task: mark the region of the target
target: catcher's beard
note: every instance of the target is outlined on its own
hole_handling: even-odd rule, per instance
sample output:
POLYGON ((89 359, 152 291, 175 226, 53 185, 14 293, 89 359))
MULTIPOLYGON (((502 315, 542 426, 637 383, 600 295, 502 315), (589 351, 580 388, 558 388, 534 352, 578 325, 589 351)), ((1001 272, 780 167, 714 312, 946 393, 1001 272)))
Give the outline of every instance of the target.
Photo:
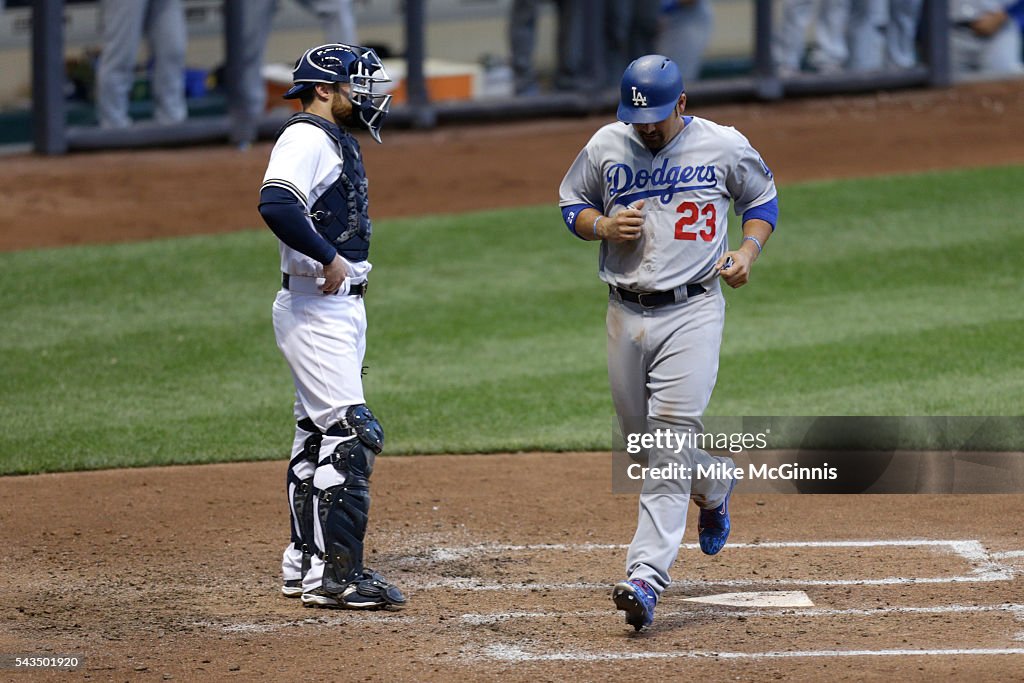
POLYGON ((332 105, 332 114, 339 125, 349 128, 356 128, 363 127, 362 121, 359 117, 357 105, 344 91, 338 91, 332 105))
POLYGON ((356 110, 353 108, 344 116, 338 122, 343 126, 349 128, 363 128, 365 127, 356 110))

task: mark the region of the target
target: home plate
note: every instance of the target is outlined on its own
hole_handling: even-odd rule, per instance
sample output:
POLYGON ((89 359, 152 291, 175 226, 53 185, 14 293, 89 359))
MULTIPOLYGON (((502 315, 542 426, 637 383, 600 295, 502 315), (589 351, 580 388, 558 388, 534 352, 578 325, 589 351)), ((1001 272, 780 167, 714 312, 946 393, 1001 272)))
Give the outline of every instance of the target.
POLYGON ((721 605, 743 607, 814 607, 813 603, 804 591, 764 591, 762 592, 749 592, 727 593, 697 597, 685 598, 684 601, 721 605))

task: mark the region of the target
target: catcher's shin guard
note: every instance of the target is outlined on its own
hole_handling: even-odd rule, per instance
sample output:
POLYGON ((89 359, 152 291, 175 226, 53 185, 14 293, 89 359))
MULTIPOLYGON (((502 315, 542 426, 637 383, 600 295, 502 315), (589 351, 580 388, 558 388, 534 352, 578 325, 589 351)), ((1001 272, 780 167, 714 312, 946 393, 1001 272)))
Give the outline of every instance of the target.
POLYGON ((351 435, 355 436, 339 443, 330 456, 330 463, 344 478, 344 483, 319 492, 318 509, 324 544, 324 563, 323 588, 330 593, 342 593, 348 585, 363 578, 363 549, 370 505, 369 483, 375 457, 383 448, 383 431, 381 425, 365 405, 356 405, 349 408, 343 421, 328 430, 327 435, 351 435))
POLYGON ((348 585, 360 577, 363 570, 363 552, 370 502, 368 489, 356 489, 343 485, 333 487, 321 492, 318 509, 324 538, 324 552, 322 558, 324 562, 323 587, 329 593, 342 593, 348 585))
POLYGON ((290 462, 287 474, 287 488, 289 500, 291 531, 291 541, 296 549, 302 551, 302 561, 301 570, 303 577, 309 569, 311 556, 315 551, 313 525, 313 477, 318 459, 321 442, 323 437, 312 421, 307 418, 300 421, 297 425, 299 429, 309 432, 302 449, 290 462))

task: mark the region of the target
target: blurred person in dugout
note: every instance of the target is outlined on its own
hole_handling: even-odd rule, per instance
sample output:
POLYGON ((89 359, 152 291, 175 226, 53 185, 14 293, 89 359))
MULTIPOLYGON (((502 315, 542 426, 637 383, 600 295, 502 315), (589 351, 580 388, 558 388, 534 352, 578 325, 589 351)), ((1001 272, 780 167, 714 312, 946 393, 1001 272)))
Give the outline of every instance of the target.
POLYGON ((950 0, 951 23, 950 36, 950 57, 954 75, 960 77, 1012 76, 1024 73, 1022 63, 1021 30, 1008 12, 1009 3, 1001 0, 950 0))
POLYGON ((714 21, 710 0, 661 0, 661 14, 656 52, 668 57, 678 65, 685 84, 699 78, 703 58, 712 34, 714 21))
POLYGON ((832 73, 845 69, 849 56, 848 31, 852 0, 783 0, 779 25, 773 41, 773 57, 780 76, 789 76, 799 72, 807 49, 807 31, 813 19, 814 42, 808 53, 807 63, 811 70, 821 73, 832 73))
MULTIPOLYGON (((584 59, 584 15, 589 5, 583 0, 554 0, 558 15, 556 45, 557 62, 554 83, 555 89, 569 91, 584 89, 589 85, 585 76, 584 59)), ((534 62, 538 15, 543 0, 512 0, 508 23, 508 36, 514 80, 515 94, 520 95, 536 95, 540 90, 534 62)))
MULTIPOLYGON (((240 3, 242 30, 241 64, 242 68, 237 97, 233 98, 229 111, 232 143, 245 150, 257 138, 259 122, 266 107, 266 88, 262 74, 267 42, 271 31, 273 20, 278 8, 278 0, 245 0, 240 3)), ((295 0, 298 4, 316 16, 323 28, 325 43, 357 44, 357 29, 353 0, 295 0)))
POLYGON ((605 30, 605 73, 601 84, 606 87, 618 87, 624 70, 636 58, 656 52, 659 29, 659 14, 661 10, 662 0, 606 0, 604 20, 605 30))
MULTIPOLYGON (((1021 32, 1022 44, 1024 44, 1024 0, 1018 0, 1010 5, 1006 10, 1012 20, 1016 23, 1019 32, 1021 32)), ((1024 57, 1024 45, 1022 45, 1022 57, 1024 57)))
POLYGON ((101 0, 102 49, 97 68, 97 114, 100 126, 106 128, 125 128, 132 124, 128 111, 129 94, 134 82, 136 61, 142 36, 145 32, 153 63, 153 70, 151 79, 155 121, 162 124, 179 123, 187 118, 184 76, 187 39, 185 16, 181 0, 101 0))
POLYGON ((915 66, 918 62, 915 43, 923 0, 853 0, 850 4, 849 34, 850 46, 849 68, 854 71, 867 71, 908 68, 915 66))
POLYGON ((917 63, 915 40, 923 0, 800 0, 783 0, 780 27, 775 39, 774 57, 781 76, 799 72, 804 51, 808 24, 814 19, 815 44, 808 54, 808 66, 819 73, 829 73, 847 69, 854 71, 869 71, 893 68, 909 68, 917 63))
MULTIPOLYGON (((1024 43, 1024 0, 1018 0, 1010 5, 1006 10, 1010 17, 1016 24, 1021 35, 1022 39, 1022 43, 1024 43)), ((1022 57, 1024 57, 1024 45, 1022 45, 1022 57)))

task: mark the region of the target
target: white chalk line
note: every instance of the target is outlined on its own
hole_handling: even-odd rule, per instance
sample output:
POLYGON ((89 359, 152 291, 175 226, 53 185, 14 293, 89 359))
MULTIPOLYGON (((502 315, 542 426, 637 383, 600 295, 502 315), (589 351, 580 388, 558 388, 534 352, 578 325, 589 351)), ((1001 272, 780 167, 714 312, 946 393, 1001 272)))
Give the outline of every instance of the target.
MULTIPOLYGON (((930 547, 949 550, 972 565, 971 574, 939 577, 888 577, 873 579, 762 579, 682 580, 674 584, 690 588, 775 586, 874 586, 928 584, 982 583, 1013 580, 1015 568, 999 562, 996 555, 988 552, 979 540, 901 539, 880 539, 874 540, 762 542, 756 543, 731 543, 726 548, 734 550, 755 549, 818 548, 930 547)), ((451 561, 512 552, 592 552, 596 550, 624 550, 627 545, 586 543, 582 544, 485 544, 434 549, 424 558, 411 558, 414 563, 451 561)), ((476 591, 604 590, 609 586, 604 583, 580 582, 505 582, 466 578, 445 577, 433 580, 414 582, 410 586, 422 590, 446 589, 476 591)), ((697 549, 697 544, 681 544, 682 549, 697 549)))
POLYGON ((252 634, 269 633, 290 628, 310 626, 326 626, 331 627, 349 625, 356 623, 381 623, 402 624, 423 621, 422 617, 391 612, 372 611, 364 612, 352 610, 338 610, 336 615, 328 616, 321 616, 275 622, 239 622, 223 623, 207 621, 191 621, 188 625, 194 627, 213 629, 228 633, 252 634))
POLYGON ((1001 560, 1005 559, 1009 559, 1024 558, 1024 551, 1020 550, 1014 551, 994 552, 990 554, 992 558, 1001 560))
MULTIPOLYGON (((1016 619, 1024 619, 1024 605, 1009 603, 993 605, 947 605, 920 607, 912 606, 891 606, 872 609, 844 608, 803 608, 741 609, 731 610, 726 606, 717 605, 713 606, 696 603, 693 609, 673 611, 658 609, 658 618, 714 615, 725 618, 794 617, 875 616, 890 614, 904 615, 909 614, 983 613, 1002 612, 1013 614, 1016 619)), ((593 618, 608 617, 620 621, 621 615, 610 610, 583 610, 556 612, 533 612, 523 611, 485 614, 469 613, 461 615, 460 620, 468 625, 491 625, 508 621, 559 618, 593 618)))
MULTIPOLYGON (((916 585, 999 582, 1011 580, 1013 576, 1009 571, 969 576, 934 577, 888 577, 876 579, 765 579, 679 580, 673 581, 673 586, 685 588, 704 589, 714 587, 782 587, 803 586, 810 587, 916 585)), ((431 581, 409 582, 402 584, 423 591, 445 589, 472 591, 519 591, 610 590, 613 583, 585 582, 548 583, 536 582, 521 583, 499 582, 488 582, 471 578, 445 578, 431 581)))
POLYGON ((624 660, 699 658, 740 660, 748 659, 811 658, 834 657, 897 657, 920 656, 975 656, 1024 655, 1024 648, 891 649, 871 650, 835 650, 736 652, 695 651, 661 652, 638 651, 634 652, 594 652, 570 651, 543 653, 534 653, 517 646, 505 644, 496 644, 483 647, 479 655, 470 655, 471 660, 484 658, 507 662, 571 661, 578 662, 624 660))
MULTIPOLYGON (((659 610, 659 618, 715 615, 723 618, 794 617, 875 616, 887 614, 930 614, 1004 612, 1013 614, 1018 620, 1024 620, 1024 605, 1008 603, 993 605, 949 605, 925 607, 893 606, 871 609, 787 608, 769 609, 729 609, 725 606, 694 604, 694 608, 686 610, 659 610)), ((356 623, 413 623, 424 621, 420 616, 389 613, 348 611, 342 614, 289 620, 278 622, 249 622, 217 623, 205 621, 194 621, 189 624, 194 627, 213 628, 227 633, 258 634, 305 626, 338 626, 356 623)), ((617 622, 622 617, 616 611, 607 609, 552 612, 535 612, 471 613, 461 614, 458 621, 471 626, 490 625, 515 620, 538 620, 560 618, 606 618, 617 622)))
MULTIPOLYGON (((483 543, 466 546, 432 548, 425 558, 409 558, 412 560, 449 561, 500 553, 521 552, 565 551, 572 552, 591 552, 603 550, 628 550, 628 544, 576 543, 532 544, 501 544, 483 543)), ((727 548, 732 549, 834 548, 862 548, 896 546, 900 547, 915 546, 925 547, 929 546, 950 547, 962 544, 966 547, 981 546, 977 540, 948 540, 920 539, 902 540, 884 539, 880 540, 809 541, 763 542, 746 543, 742 542, 728 543, 727 548)), ((692 543, 682 543, 680 549, 698 549, 700 544, 692 543)))
MULTIPOLYGON (((973 575, 945 577, 892 577, 877 579, 762 579, 686 580, 674 582, 679 587, 702 588, 714 586, 824 586, 933 584, 1002 581, 1014 579, 1014 568, 1002 564, 997 560, 1024 557, 1024 551, 989 552, 976 540, 901 539, 842 541, 801 541, 738 543, 728 544, 731 549, 812 548, 932 547, 947 548, 973 565, 973 575)), ((392 613, 369 613, 347 612, 335 617, 315 617, 274 623, 258 622, 241 622, 233 623, 195 622, 190 625, 217 629, 231 633, 266 633, 288 628, 315 625, 333 626, 361 622, 414 622, 421 619, 410 615, 403 616, 392 613)), ((435 581, 405 583, 409 588, 422 590, 445 589, 482 591, 609 590, 609 583, 578 582, 568 583, 523 583, 489 582, 471 578, 443 578, 435 581)), ((407 558, 417 562, 462 559, 476 555, 523 551, 587 551, 628 548, 623 544, 479 544, 470 546, 433 549, 426 558, 407 558)), ((875 615, 894 612, 917 613, 1011 611, 1020 619, 1021 606, 1007 604, 986 606, 893 607, 867 610, 785 609, 790 615, 805 616, 875 615)), ((530 612, 511 612, 497 615, 462 615, 463 622, 483 624, 510 618, 546 618, 550 613, 530 612)), ((719 606, 715 611, 732 616, 765 616, 784 612, 759 610, 723 611, 719 606)), ((553 613, 549 616, 606 616, 607 611, 553 613)), ((685 612, 660 612, 659 615, 692 615, 696 610, 685 612)), ((698 544, 682 544, 681 548, 696 549, 698 544)), ((1024 640, 1024 632, 1015 639, 1024 640)))
MULTIPOLYGON (((824 548, 931 547, 944 548, 971 564, 970 575, 947 577, 891 577, 880 579, 790 580, 729 580, 721 582, 684 581, 677 584, 694 586, 702 584, 720 586, 783 585, 831 586, 854 585, 894 585, 1002 581, 1014 579, 1014 568, 999 561, 1024 555, 1024 552, 990 553, 978 540, 887 540, 861 541, 825 541, 731 544, 730 548, 824 548)), ((602 661, 630 659, 665 659, 688 658, 750 659, 868 657, 1024 655, 1024 648, 889 649, 869 650, 831 650, 744 652, 685 651, 677 652, 634 652, 628 653, 569 651, 565 652, 535 653, 513 644, 492 643, 481 648, 483 658, 514 662, 537 661, 602 661)), ((728 610, 720 606, 704 608, 704 615, 709 612, 730 618, 774 616, 803 617, 880 616, 886 614, 974 614, 988 612, 1008 612, 1019 622, 1024 618, 1024 605, 1005 603, 998 605, 943 605, 928 607, 887 607, 872 609, 838 609, 820 608, 771 610, 759 609, 728 610)), ((463 622, 485 624, 510 619, 545 619, 549 613, 539 612, 509 613, 495 615, 463 615, 463 622)), ((614 546, 551 544, 546 546, 509 546, 502 550, 509 552, 519 550, 587 550, 624 547, 614 546)), ((686 611, 660 612, 659 617, 692 617, 701 610, 690 609, 686 611)), ((607 588, 607 585, 577 583, 560 586, 572 588, 607 588)), ((532 590, 554 588, 555 586, 534 583, 521 586, 532 590)), ((606 613, 582 611, 579 617, 592 618, 606 613)), ((1024 642, 1024 632, 1013 637, 1016 642, 1024 642)), ((492 584, 476 583, 482 588, 489 588, 492 584)), ((574 613, 562 613, 554 616, 570 616, 574 613)), ((470 657, 479 659, 482 655, 476 654, 470 657)))
MULTIPOLYGON (((659 610, 659 618, 714 616, 725 618, 795 617, 878 616, 889 614, 958 614, 1003 612, 1013 614, 1016 620, 1024 621, 1024 605, 1012 603, 989 605, 946 605, 922 607, 908 606, 891 606, 872 609, 788 608, 764 609, 730 609, 726 606, 694 603, 694 607, 686 610, 659 610)), ((252 634, 271 633, 285 629, 309 626, 341 626, 356 623, 396 623, 409 624, 424 621, 421 616, 390 613, 349 611, 337 615, 288 620, 280 622, 249 622, 217 623, 205 621, 194 621, 189 624, 194 627, 212 628, 227 633, 252 634)), ((560 618, 603 619, 619 621, 621 616, 612 609, 551 612, 532 612, 524 611, 493 613, 468 613, 460 615, 459 622, 471 626, 492 625, 514 620, 539 620, 560 618)), ((1023 633, 1016 636, 1014 640, 1024 640, 1023 633)))

